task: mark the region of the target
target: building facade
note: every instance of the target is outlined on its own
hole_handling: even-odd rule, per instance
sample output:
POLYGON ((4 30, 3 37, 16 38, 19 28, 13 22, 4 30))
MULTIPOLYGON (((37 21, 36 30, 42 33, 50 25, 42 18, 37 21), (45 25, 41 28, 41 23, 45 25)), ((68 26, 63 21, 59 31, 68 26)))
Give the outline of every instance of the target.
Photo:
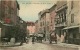
POLYGON ((54 30, 55 32, 55 22, 56 10, 55 12, 56 8, 56 4, 54 4, 50 9, 50 20, 49 18, 50 22, 49 21, 50 25, 49 23, 50 28, 49 32, 51 33, 54 32, 55 34, 54 30))
POLYGON ((56 12, 55 23, 55 32, 57 35, 57 41, 60 42, 64 42, 64 35, 65 37, 64 32, 62 29, 65 27, 66 27, 66 18, 67 6, 67 1, 57 1, 56 6, 57 4, 56 8, 56 12))
POLYGON ((14 27, 16 27, 16 24, 17 24, 17 12, 19 10, 19 5, 18 2, 15 0, 13 1, 4 0, 4 1, 1 0, 0 2, 0 27, 1 27, 1 37, 7 37, 7 38, 10 38, 16 35, 13 35, 13 33, 15 34, 16 32, 14 31, 14 27), (12 33, 12 32, 14 32, 12 33))
POLYGON ((80 44, 80 16, 79 18, 80 14, 80 1, 66 0, 64 1, 57 1, 57 3, 53 5, 50 9, 44 10, 40 12, 39 13, 39 21, 38 19, 39 25, 35 27, 39 27, 38 26, 40 27, 35 29, 39 29, 39 31, 37 31, 45 34, 45 38, 48 39, 48 35, 49 35, 51 31, 54 31, 55 35, 56 33, 57 38, 57 42, 64 42, 72 44, 80 44))
POLYGON ((39 20, 36 20, 35 25, 35 32, 36 34, 39 33, 39 20))
POLYGON ((29 30, 29 35, 34 35, 35 33, 35 23, 33 22, 27 22, 27 30, 29 30))
POLYGON ((50 35, 49 28, 50 28, 49 24, 50 20, 50 16, 49 9, 45 9, 47 10, 44 10, 39 13, 40 17, 39 19, 40 21, 40 33, 43 33, 46 39, 49 40, 49 33, 50 35))
POLYGON ((68 5, 67 14, 67 27, 63 29, 66 30, 67 37, 66 41, 67 39, 68 43, 76 44, 80 44, 79 41, 80 43, 80 35, 79 37, 80 33, 80 16, 79 18, 80 14, 80 8, 79 10, 80 6, 80 1, 67 1, 67 7, 68 5))

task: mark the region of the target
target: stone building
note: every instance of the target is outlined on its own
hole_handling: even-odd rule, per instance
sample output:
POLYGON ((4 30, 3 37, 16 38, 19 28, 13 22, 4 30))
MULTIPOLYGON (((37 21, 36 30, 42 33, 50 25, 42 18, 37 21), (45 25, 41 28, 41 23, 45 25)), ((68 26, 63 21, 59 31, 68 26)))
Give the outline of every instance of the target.
POLYGON ((64 32, 62 29, 65 27, 66 27, 66 18, 67 6, 67 1, 57 1, 56 6, 57 4, 56 8, 56 12, 55 23, 55 32, 57 35, 57 41, 60 42, 64 42, 64 35, 65 37, 64 32))
POLYGON ((35 25, 35 32, 36 34, 39 33, 39 20, 36 20, 35 25))
POLYGON ((27 22, 27 30, 29 30, 29 34, 30 36, 34 35, 35 31, 35 23, 33 22, 27 22))
POLYGON ((46 39, 49 39, 49 29, 50 25, 49 27, 50 16, 49 9, 48 9, 41 11, 39 14, 40 18, 39 16, 40 28, 40 33, 46 34, 44 35, 46 39))
POLYGON ((66 17, 67 23, 67 27, 64 28, 64 30, 66 30, 67 39, 65 39, 69 42, 68 43, 76 44, 80 44, 80 1, 73 1, 69 0, 68 2, 67 0, 67 7, 68 5, 67 14, 67 19, 66 17))
POLYGON ((2 0, 0 1, 0 27, 1 27, 1 37, 13 37, 14 36, 13 33, 17 33, 14 31, 14 28, 17 25, 17 16, 18 14, 17 13, 20 8, 18 2, 16 0, 13 1, 5 0, 3 2, 2 0), (12 33, 12 32, 14 32, 12 33))
POLYGON ((55 22, 56 10, 55 12, 56 8, 56 4, 54 4, 50 9, 50 20, 49 18, 50 22, 49 21, 50 25, 49 23, 50 28, 49 31, 50 33, 54 32, 55 34, 54 30, 55 32, 55 22))

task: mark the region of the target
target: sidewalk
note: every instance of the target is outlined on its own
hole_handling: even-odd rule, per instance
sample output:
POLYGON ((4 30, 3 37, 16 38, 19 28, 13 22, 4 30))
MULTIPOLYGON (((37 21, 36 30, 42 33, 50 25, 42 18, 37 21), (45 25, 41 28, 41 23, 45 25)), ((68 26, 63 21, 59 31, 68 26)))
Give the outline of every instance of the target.
POLYGON ((57 45, 67 47, 76 48, 80 47, 80 45, 71 44, 63 43, 57 43, 57 45))
POLYGON ((0 41, 0 47, 8 47, 19 46, 20 44, 21 43, 16 43, 13 45, 9 44, 11 43, 9 41, 7 45, 7 43, 1 43, 0 41))
MULTIPOLYGON (((54 43, 53 41, 52 45, 63 46, 61 47, 65 47, 69 48, 67 47, 72 48, 78 48, 80 50, 80 45, 71 44, 63 43, 57 42, 59 43, 55 44, 54 43)), ((43 43, 45 43, 49 44, 49 41, 43 41, 43 43)))

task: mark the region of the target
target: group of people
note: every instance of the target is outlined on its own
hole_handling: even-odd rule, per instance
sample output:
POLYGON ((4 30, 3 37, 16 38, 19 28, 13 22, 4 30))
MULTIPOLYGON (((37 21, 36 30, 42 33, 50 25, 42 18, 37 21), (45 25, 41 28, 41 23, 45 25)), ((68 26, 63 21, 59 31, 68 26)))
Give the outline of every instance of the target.
MULTIPOLYGON (((43 33, 39 33, 39 34, 35 36, 34 34, 32 37, 32 43, 33 45, 35 41, 36 42, 42 43, 42 40, 46 38, 45 37, 43 33)), ((57 44, 57 38, 55 33, 53 32, 51 32, 49 36, 50 36, 49 39, 49 43, 52 43, 54 40, 57 44)), ((26 44, 28 39, 26 37, 25 33, 22 32, 21 37, 20 35, 21 39, 20 37, 21 41, 20 45, 21 45, 25 42, 26 44)))
POLYGON ((36 38, 33 34, 32 39, 32 43, 33 45, 36 40, 36 38))
MULTIPOLYGON (((32 41, 33 45, 35 41, 36 42, 42 43, 42 40, 46 38, 45 37, 44 34, 39 34, 36 36, 33 35, 32 37, 32 41)), ((53 41, 56 43, 57 43, 57 39, 56 34, 57 33, 51 32, 49 36, 49 41, 50 45, 53 41)))
POLYGON ((33 35, 32 38, 32 42, 34 45, 34 42, 38 42, 42 43, 43 38, 44 38, 42 34, 42 36, 38 35, 37 36, 33 35))

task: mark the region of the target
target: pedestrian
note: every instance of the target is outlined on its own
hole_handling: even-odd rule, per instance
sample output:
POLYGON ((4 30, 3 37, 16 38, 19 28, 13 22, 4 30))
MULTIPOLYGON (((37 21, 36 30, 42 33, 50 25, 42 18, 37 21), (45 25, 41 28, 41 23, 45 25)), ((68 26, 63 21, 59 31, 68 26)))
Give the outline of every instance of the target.
POLYGON ((32 44, 34 44, 35 38, 34 34, 32 37, 32 44))
POLYGON ((26 43, 30 42, 29 41, 29 38, 27 36, 26 38, 26 43))
POLYGON ((22 30, 20 34, 20 38, 21 42, 20 45, 22 45, 24 40, 23 34, 22 30))
POLYGON ((24 42, 27 43, 26 40, 26 35, 24 31, 21 31, 21 35, 20 38, 21 36, 21 41, 20 45, 22 45, 24 42))
POLYGON ((50 35, 50 45, 52 43, 54 36, 53 32, 51 30, 50 35))

